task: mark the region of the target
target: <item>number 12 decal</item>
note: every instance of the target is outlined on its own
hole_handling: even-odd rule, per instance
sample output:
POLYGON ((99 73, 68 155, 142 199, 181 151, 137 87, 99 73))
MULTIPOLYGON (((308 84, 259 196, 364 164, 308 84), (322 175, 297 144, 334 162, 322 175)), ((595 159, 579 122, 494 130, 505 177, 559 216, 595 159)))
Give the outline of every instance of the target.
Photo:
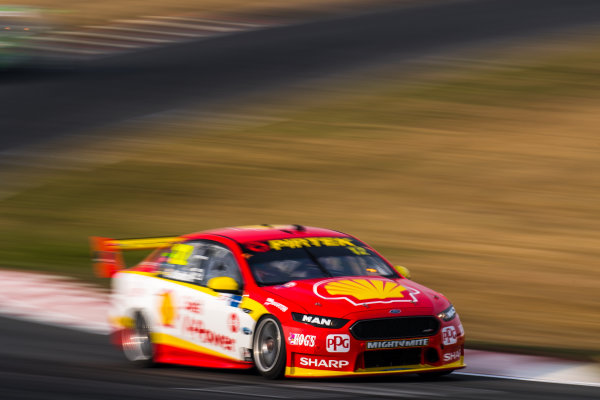
POLYGON ((369 255, 369 254, 366 249, 365 249, 362 247, 355 246, 353 247, 347 247, 347 249, 348 249, 357 255, 369 255))
POLYGON ((194 246, 185 244, 175 244, 172 248, 168 261, 169 264, 180 265, 186 265, 188 259, 194 250, 194 246))

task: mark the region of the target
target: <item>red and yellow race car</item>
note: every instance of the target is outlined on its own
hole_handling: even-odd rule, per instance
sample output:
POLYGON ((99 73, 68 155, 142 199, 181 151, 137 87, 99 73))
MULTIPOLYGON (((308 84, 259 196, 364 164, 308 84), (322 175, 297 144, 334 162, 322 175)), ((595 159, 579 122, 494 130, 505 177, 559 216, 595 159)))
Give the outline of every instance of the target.
POLYGON ((464 330, 454 307, 443 295, 408 279, 408 271, 402 267, 394 267, 368 245, 354 237, 337 231, 298 225, 259 225, 212 230, 175 237, 128 239, 91 238, 98 274, 112 278, 110 320, 113 327, 113 341, 121 347, 127 359, 136 364, 169 363, 222 368, 255 368, 266 377, 320 377, 412 373, 442 375, 464 367, 464 330), (146 259, 133 268, 124 268, 121 251, 135 249, 155 249, 146 259))

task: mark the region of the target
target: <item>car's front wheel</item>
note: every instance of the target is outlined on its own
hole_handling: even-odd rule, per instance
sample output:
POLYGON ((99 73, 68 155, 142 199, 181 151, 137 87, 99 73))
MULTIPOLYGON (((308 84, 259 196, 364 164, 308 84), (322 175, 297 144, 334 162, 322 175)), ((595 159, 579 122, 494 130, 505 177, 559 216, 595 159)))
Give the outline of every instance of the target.
POLYGON ((146 367, 154 365, 154 354, 153 345, 151 339, 150 330, 145 319, 140 313, 136 313, 134 320, 134 327, 123 330, 121 343, 123 352, 126 358, 132 363, 138 366, 146 367))
POLYGON ((286 360, 286 350, 283 332, 280 322, 273 316, 268 315, 262 318, 257 324, 253 341, 253 357, 255 365, 260 374, 270 379, 275 379, 280 378, 284 375, 286 360))

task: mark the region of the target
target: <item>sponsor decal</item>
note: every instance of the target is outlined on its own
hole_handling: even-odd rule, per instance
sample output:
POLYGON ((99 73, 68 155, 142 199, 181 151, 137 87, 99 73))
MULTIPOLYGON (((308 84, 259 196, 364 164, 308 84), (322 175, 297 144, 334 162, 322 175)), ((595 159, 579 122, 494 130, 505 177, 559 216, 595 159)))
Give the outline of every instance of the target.
POLYGON ((446 362, 456 361, 456 360, 460 359, 460 358, 462 354, 461 350, 457 350, 457 351, 446 353, 443 356, 443 361, 446 362))
POLYGON ((297 285, 296 282, 292 281, 290 282, 289 282, 283 285, 283 287, 289 288, 294 287, 297 285))
POLYGON ((95 252, 94 253, 93 262, 96 263, 105 263, 114 264, 118 263, 117 253, 113 251, 97 251, 95 252))
POLYGON ((201 314, 203 311, 203 304, 197 301, 193 301, 189 300, 191 301, 186 301, 184 305, 184 310, 195 314, 201 314))
POLYGON ((333 353, 345 353, 350 351, 350 336, 347 334, 331 334, 326 337, 326 348, 328 352, 333 353))
POLYGON ((159 311, 159 316, 160 322, 163 326, 168 327, 173 327, 176 315, 174 303, 172 298, 172 294, 169 290, 158 295, 163 298, 160 300, 159 311))
POLYGON ((303 323, 318 327, 337 329, 343 327, 350 320, 339 318, 327 317, 316 315, 304 314, 292 312, 292 318, 294 321, 303 323))
POLYGON ((224 293, 220 293, 218 297, 220 299, 226 302, 229 306, 237 308, 240 304, 242 300, 242 296, 238 295, 228 294, 224 293))
POLYGON ((112 249, 116 248, 122 250, 146 250, 153 249, 166 246, 178 241, 183 240, 179 237, 160 237, 158 238, 127 239, 113 240, 108 240, 104 243, 112 249))
POLYGON ((247 327, 243 327, 242 330, 243 334, 248 335, 252 334, 252 330, 251 329, 247 327))
POLYGON ((288 307, 278 302, 277 302, 272 298, 267 298, 264 304, 266 306, 272 305, 273 306, 277 308, 283 312, 286 312, 288 309, 288 307))
POLYGON ((249 250, 255 252, 266 252, 270 250, 270 246, 265 243, 261 242, 248 242, 243 245, 249 250))
POLYGON ((188 260, 194 249, 193 245, 178 243, 180 244, 174 244, 171 249, 167 263, 174 265, 181 265, 183 266, 188 264, 188 260))
POLYGON ((192 317, 184 317, 182 323, 182 329, 184 333, 196 340, 204 344, 209 344, 227 351, 233 351, 235 347, 235 339, 229 337, 225 335, 217 333, 204 327, 203 321, 192 317))
POLYGON ((350 362, 346 360, 339 360, 327 359, 308 357, 300 357, 300 365, 307 367, 316 367, 334 369, 342 369, 348 366, 350 362))
POLYGON ((322 298, 332 300, 343 299, 355 305, 360 305, 378 303, 409 302, 416 303, 418 300, 415 295, 421 292, 412 288, 407 288, 392 280, 383 278, 373 277, 369 278, 332 279, 319 282, 313 286, 313 290, 316 295, 322 298))
POLYGON ((446 345, 451 345, 457 343, 457 332, 454 326, 450 326, 448 327, 444 327, 442 330, 442 334, 443 344, 446 345))
POLYGON ((367 342, 367 350, 380 349, 392 349, 396 348, 419 347, 423 347, 429 345, 429 338, 418 338, 416 339, 393 340, 385 341, 373 341, 367 342))
POLYGON ((240 322, 239 317, 235 314, 230 314, 229 318, 227 323, 231 332, 233 333, 237 333, 240 329, 240 322))
POLYGON ((330 318, 316 316, 310 315, 303 315, 302 318, 302 322, 315 325, 324 326, 332 326, 333 324, 332 319, 330 318))
POLYGON ((294 333, 290 333, 290 335, 288 338, 288 343, 292 345, 302 346, 314 348, 315 347, 316 341, 316 336, 312 335, 307 335, 294 333))
POLYGON ((337 247, 356 246, 352 242, 350 238, 317 237, 311 238, 295 238, 291 239, 269 240, 267 245, 273 250, 280 250, 286 248, 294 249, 308 247, 337 247))

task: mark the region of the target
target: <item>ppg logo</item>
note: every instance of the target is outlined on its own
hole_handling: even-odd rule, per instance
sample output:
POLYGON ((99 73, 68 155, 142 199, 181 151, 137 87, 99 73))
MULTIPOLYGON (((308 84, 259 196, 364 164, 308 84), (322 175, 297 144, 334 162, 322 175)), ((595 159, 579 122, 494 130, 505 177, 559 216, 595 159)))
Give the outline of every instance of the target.
POLYGON ((326 348, 328 352, 333 353, 344 353, 350 351, 350 339, 349 335, 345 334, 331 334, 326 337, 326 348))
POLYGON ((442 329, 442 333, 443 343, 445 345, 449 345, 457 343, 457 335, 458 337, 456 330, 454 326, 450 326, 442 329))

